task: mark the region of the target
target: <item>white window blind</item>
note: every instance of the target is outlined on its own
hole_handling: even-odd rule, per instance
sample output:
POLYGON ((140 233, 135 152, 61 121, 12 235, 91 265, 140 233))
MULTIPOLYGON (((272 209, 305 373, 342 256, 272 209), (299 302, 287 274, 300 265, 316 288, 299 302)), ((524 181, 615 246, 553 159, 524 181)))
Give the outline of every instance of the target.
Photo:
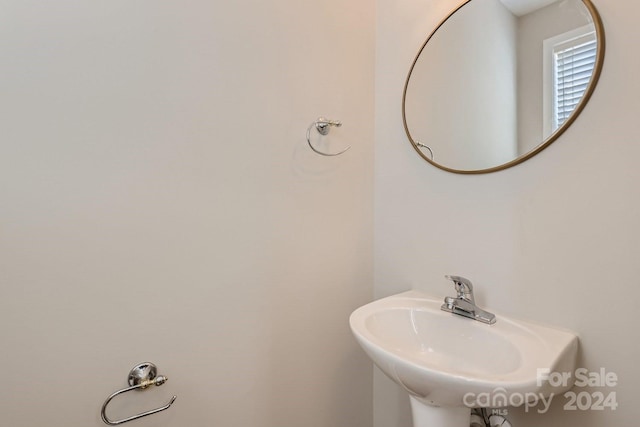
POLYGON ((554 46, 553 52, 554 58, 554 128, 561 126, 574 110, 582 98, 592 76, 596 58, 597 45, 594 33, 590 33, 554 46))

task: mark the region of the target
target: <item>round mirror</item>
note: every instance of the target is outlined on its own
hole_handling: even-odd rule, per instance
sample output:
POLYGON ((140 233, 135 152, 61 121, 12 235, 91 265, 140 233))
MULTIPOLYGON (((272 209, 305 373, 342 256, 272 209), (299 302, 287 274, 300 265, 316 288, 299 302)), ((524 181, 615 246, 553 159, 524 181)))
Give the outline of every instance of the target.
POLYGON ((604 57, 604 33, 600 17, 590 0, 467 0, 447 17, 426 40, 413 63, 406 81, 403 97, 403 118, 405 130, 413 146, 424 159, 441 169, 458 173, 487 173, 511 167, 535 155, 557 139, 574 121, 586 104, 597 83, 604 57))

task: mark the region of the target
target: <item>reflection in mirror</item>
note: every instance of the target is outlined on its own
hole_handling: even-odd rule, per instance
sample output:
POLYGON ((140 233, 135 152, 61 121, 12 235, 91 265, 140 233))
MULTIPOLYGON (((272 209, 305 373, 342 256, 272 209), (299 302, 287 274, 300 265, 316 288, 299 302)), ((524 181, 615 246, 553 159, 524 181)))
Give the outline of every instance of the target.
POLYGON ((445 170, 462 173, 490 172, 512 166, 531 157, 554 141, 575 119, 586 103, 597 82, 604 55, 604 38, 601 21, 590 0, 468 0, 441 23, 424 44, 415 60, 408 76, 403 99, 403 116, 406 133, 417 151, 428 161, 445 170))

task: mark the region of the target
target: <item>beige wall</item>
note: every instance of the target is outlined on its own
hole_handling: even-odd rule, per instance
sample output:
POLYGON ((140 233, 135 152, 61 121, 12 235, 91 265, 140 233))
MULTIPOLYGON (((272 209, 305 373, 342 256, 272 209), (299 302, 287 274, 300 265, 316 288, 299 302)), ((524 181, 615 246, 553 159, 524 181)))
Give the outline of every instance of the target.
MULTIPOLYGON (((518 427, 591 427, 635 425, 637 413, 636 386, 640 381, 640 344, 637 338, 635 302, 640 299, 638 256, 640 205, 638 194, 640 146, 637 142, 638 103, 640 87, 634 73, 640 66, 640 56, 628 54, 640 43, 637 21, 640 5, 631 1, 595 1, 601 13, 607 36, 607 55, 599 85, 579 119, 557 142, 531 160, 512 169, 484 176, 457 176, 433 168, 416 154, 404 136, 399 110, 405 75, 415 53, 429 32, 458 0, 378 0, 375 185, 375 292, 379 297, 415 287, 442 298, 453 290, 442 275, 455 273, 471 278, 476 286, 479 305, 512 315, 572 329, 581 335, 581 365, 593 370, 603 367, 618 374, 620 381, 615 390, 619 405, 618 411, 563 411, 564 398, 557 399, 551 414, 540 415, 511 410, 509 416, 518 427)), ((407 427, 411 424, 407 395, 378 372, 375 377, 375 427, 407 427)))
POLYGON ((2 2, 0 17, 0 303, 1 424, 8 426, 102 426, 98 410, 109 393, 125 386, 128 370, 139 361, 154 361, 170 381, 158 389, 113 400, 113 419, 158 406, 175 393, 179 398, 170 410, 137 422, 136 426, 371 427, 371 365, 354 341, 347 326, 350 311, 371 299, 374 29, 374 10, 368 0, 310 2, 288 1, 93 1, 63 0, 48 2, 22 0, 2 2), (333 149, 349 144, 354 148, 339 158, 323 158, 310 152, 304 137, 307 126, 320 115, 342 120, 345 125, 331 133, 333 149))

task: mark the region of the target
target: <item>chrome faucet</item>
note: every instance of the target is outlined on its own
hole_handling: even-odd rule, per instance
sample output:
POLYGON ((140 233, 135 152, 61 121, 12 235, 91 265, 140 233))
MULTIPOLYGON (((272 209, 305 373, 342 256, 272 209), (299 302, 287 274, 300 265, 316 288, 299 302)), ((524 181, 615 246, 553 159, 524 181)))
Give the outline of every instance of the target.
POLYGON ((472 283, 466 278, 459 276, 452 276, 446 275, 445 277, 453 282, 457 295, 456 297, 445 297, 444 303, 441 307, 442 310, 483 322, 489 324, 494 324, 496 321, 495 315, 491 313, 481 309, 475 305, 472 283))

